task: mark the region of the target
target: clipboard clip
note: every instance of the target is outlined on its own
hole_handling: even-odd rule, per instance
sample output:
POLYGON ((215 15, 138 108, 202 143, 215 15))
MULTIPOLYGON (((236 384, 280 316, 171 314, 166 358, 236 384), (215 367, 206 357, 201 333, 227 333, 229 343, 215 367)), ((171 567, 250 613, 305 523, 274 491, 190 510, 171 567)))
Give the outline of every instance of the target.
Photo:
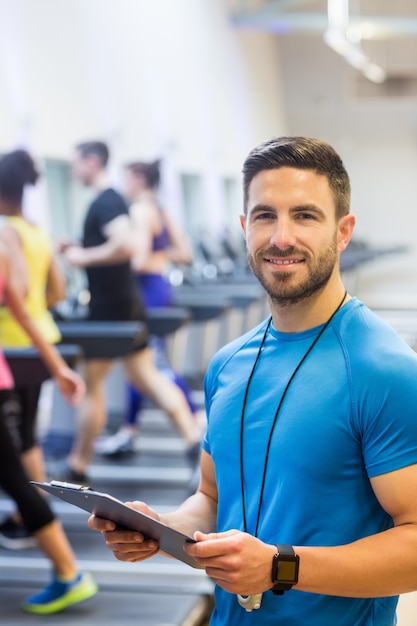
POLYGON ((68 488, 80 491, 91 491, 91 487, 74 483, 67 482, 54 480, 51 480, 49 484, 52 486, 64 488, 68 488))

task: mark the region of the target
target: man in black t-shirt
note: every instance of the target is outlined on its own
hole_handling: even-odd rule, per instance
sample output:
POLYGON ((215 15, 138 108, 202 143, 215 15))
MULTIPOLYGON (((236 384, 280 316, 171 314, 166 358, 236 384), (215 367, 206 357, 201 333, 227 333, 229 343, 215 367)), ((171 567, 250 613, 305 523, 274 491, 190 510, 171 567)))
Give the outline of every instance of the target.
MULTIPOLYGON (((108 257, 109 263, 105 265, 93 265, 85 267, 88 279, 90 293, 89 320, 116 320, 145 319, 144 310, 134 280, 130 265, 130 248, 129 244, 130 232, 125 232, 118 242, 119 246, 116 260, 120 254, 123 258, 125 249, 129 256, 126 261, 111 262, 110 254, 108 257)), ((112 239, 112 233, 111 228, 115 226, 114 220, 118 220, 118 231, 123 234, 125 217, 128 216, 128 210, 122 197, 112 187, 103 191, 91 204, 84 222, 83 247, 87 249, 109 244, 112 239), (109 237, 105 236, 108 231, 109 237)))
MULTIPOLYGON (((104 142, 94 141, 78 144, 73 161, 73 176, 84 185, 93 188, 97 194, 90 206, 85 217, 82 245, 66 245, 61 247, 62 253, 69 266, 86 269, 90 293, 89 321, 140 321, 145 319, 144 309, 131 272, 130 261, 135 245, 132 234, 128 208, 121 195, 110 186, 106 173, 109 151, 104 142)), ((132 349, 121 358, 127 377, 136 388, 149 397, 169 415, 188 445, 189 457, 195 459, 200 446, 201 433, 182 391, 156 368, 152 350, 147 344, 147 333, 141 332, 133 341, 132 349)), ((85 471, 92 458, 95 440, 105 426, 107 419, 103 384, 114 363, 114 358, 97 358, 86 353, 86 379, 87 393, 80 408, 79 423, 73 447, 64 467, 57 478, 77 482, 86 482, 85 471)))
POLYGON ((131 272, 130 263, 134 243, 132 239, 128 208, 122 196, 110 186, 105 169, 109 156, 107 145, 101 142, 90 142, 78 145, 73 161, 73 176, 85 186, 93 187, 97 193, 87 212, 84 223, 82 246, 71 246, 65 250, 65 258, 70 265, 85 269, 90 293, 89 320, 118 320, 145 319, 144 310, 131 272))

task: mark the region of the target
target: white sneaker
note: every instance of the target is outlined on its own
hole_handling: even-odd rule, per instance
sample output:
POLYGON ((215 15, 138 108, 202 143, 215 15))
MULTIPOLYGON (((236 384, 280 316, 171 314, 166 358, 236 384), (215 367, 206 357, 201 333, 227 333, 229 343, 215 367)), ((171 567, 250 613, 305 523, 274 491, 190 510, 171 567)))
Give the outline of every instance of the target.
POLYGON ((96 453, 103 456, 114 457, 118 457, 126 455, 130 455, 136 452, 136 445, 135 447, 136 436, 127 430, 122 428, 114 434, 103 439, 96 440, 95 449, 96 453))

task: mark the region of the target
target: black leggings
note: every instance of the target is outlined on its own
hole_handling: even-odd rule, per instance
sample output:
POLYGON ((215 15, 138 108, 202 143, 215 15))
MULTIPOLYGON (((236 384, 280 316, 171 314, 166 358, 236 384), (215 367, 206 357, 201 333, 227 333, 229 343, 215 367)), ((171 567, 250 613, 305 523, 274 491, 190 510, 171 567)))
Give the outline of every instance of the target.
POLYGON ((25 526, 31 533, 36 532, 54 520, 55 517, 46 499, 40 495, 37 489, 30 484, 28 477, 22 464, 11 433, 6 424, 9 420, 8 414, 11 409, 14 413, 19 408, 14 395, 8 390, 0 390, 0 486, 15 502, 18 508, 25 526), (12 397, 12 406, 10 403, 12 397))
POLYGON ((10 398, 6 403, 3 414, 7 425, 12 435, 15 446, 19 453, 23 453, 33 448, 37 443, 35 434, 36 432, 36 421, 38 408, 38 404, 42 385, 38 385, 16 386, 14 389, 9 391, 10 398))

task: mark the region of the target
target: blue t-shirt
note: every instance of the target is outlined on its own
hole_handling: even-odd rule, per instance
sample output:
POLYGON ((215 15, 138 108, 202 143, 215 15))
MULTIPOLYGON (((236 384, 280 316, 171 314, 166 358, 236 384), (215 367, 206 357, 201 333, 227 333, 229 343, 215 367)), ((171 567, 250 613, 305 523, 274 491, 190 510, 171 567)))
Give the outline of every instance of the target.
MULTIPOLYGON (((281 407, 272 437, 257 537, 269 544, 332 546, 346 544, 392 527, 393 521, 380 506, 370 485, 369 478, 417 463, 417 355, 393 330, 354 297, 339 310, 293 379, 281 407)), ((240 428, 245 390, 266 326, 266 322, 220 350, 210 363, 205 380, 208 426, 203 448, 213 457, 218 490, 218 530, 243 529, 242 492, 240 469, 240 428)), ((249 390, 244 417, 243 452, 247 531, 254 535, 268 439, 276 410, 288 380, 322 327, 292 334, 278 332, 271 323, 249 390)), ((232 626, 281 624, 290 626, 393 626, 398 597, 370 599, 335 597, 303 592, 293 589, 280 597, 266 591, 259 610, 247 614, 238 604, 235 596, 216 587, 216 606, 210 624, 232 626)))

